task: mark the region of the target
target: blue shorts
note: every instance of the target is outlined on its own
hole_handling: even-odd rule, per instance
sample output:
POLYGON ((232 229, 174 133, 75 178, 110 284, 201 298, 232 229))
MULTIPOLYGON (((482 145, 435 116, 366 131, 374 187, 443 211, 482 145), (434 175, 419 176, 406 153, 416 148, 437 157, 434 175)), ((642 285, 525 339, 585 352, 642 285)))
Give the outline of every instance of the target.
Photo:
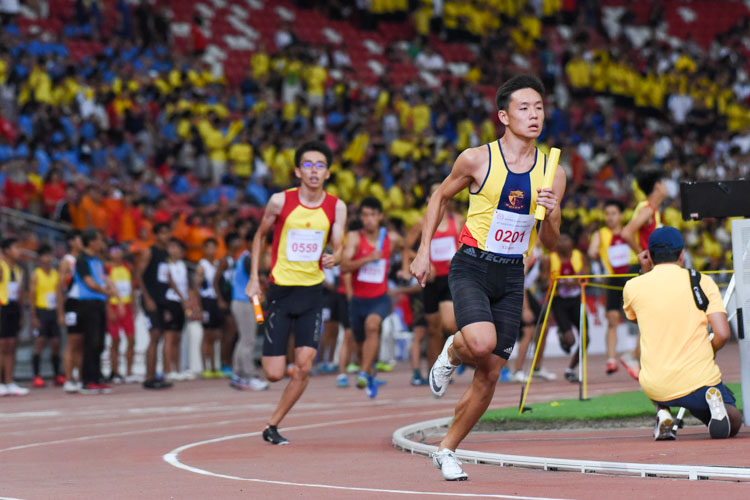
POLYGON ((386 294, 377 297, 373 298, 364 298, 352 297, 350 307, 351 325, 355 341, 361 344, 365 339, 365 321, 368 316, 372 314, 377 314, 382 320, 391 313, 392 307, 390 297, 386 294))
POLYGON ((721 393, 724 403, 732 406, 736 406, 736 402, 734 397, 730 390, 721 382, 715 386, 705 386, 700 388, 685 396, 669 401, 664 402, 656 401, 657 405, 668 407, 685 407, 694 416, 707 425, 711 419, 710 409, 705 397, 706 392, 709 388, 714 387, 718 389, 721 393))

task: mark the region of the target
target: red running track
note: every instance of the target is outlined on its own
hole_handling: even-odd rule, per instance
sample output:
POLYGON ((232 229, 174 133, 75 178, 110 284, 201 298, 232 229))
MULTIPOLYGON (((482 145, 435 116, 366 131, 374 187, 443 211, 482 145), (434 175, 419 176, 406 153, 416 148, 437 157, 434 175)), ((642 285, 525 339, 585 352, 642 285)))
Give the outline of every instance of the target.
MULTIPOLYGON (((399 452, 390 445, 393 431, 400 426, 448 415, 469 382, 470 371, 458 378, 441 401, 433 398, 426 387, 409 387, 407 369, 403 367, 383 376, 388 382, 376 400, 369 401, 362 390, 334 388, 334 376, 315 376, 301 401, 283 423, 282 432, 291 440, 291 446, 274 447, 261 441, 259 434, 282 389, 281 383, 262 393, 234 391, 222 380, 184 382, 165 392, 147 392, 133 385, 115 387, 115 394, 104 396, 65 395, 55 388, 36 390, 26 398, 2 398, 0 405, 0 497, 37 499, 50 498, 394 498, 476 496, 563 498, 652 498, 658 495, 663 498, 750 498, 750 485, 725 482, 623 477, 468 465, 469 482, 446 483, 428 459, 399 452), (181 450, 176 459, 192 470, 180 469, 166 462, 162 457, 180 446, 235 436, 181 450)), ((750 440, 744 430, 738 439, 720 442, 707 439, 701 429, 685 429, 675 443, 652 443, 649 429, 580 432, 471 434, 463 447, 505 453, 562 457, 714 465, 743 464, 750 452, 750 440)), ((622 371, 610 377, 603 375, 603 359, 593 358, 590 365, 591 380, 590 395, 638 388, 622 371)), ((577 386, 564 382, 536 382, 532 387, 529 402, 577 396, 577 386)), ((727 381, 739 380, 737 346, 730 346, 718 356, 727 381)), ((517 404, 521 386, 501 383, 492 404, 497 407, 517 404)), ((546 367, 561 373, 564 360, 550 360, 546 367)))

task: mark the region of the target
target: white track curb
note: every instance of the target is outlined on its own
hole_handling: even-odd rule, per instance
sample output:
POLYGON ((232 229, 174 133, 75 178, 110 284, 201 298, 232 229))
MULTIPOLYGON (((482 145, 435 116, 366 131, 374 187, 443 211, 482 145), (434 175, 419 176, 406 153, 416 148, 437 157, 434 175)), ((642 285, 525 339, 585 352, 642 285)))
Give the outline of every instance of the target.
MULTIPOLYGON (((553 471, 568 471, 584 473, 593 473, 647 477, 661 477, 686 478, 692 480, 718 479, 725 480, 750 480, 750 468, 738 467, 725 467, 618 462, 610 462, 512 455, 483 452, 461 449, 456 449, 456 457, 468 463, 539 469, 553 471)), ((399 428, 393 433, 392 442, 396 448, 414 454, 428 456, 437 450, 437 446, 429 445, 423 442, 425 432, 440 429, 447 430, 452 418, 448 417, 420 422, 399 428)))

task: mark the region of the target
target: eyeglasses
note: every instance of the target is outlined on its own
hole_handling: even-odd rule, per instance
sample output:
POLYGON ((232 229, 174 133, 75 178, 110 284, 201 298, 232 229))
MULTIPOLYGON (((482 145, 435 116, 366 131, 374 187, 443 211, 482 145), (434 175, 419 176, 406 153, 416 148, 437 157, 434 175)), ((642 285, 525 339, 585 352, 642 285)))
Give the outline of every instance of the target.
POLYGON ((303 162, 301 162, 301 167, 305 169, 310 169, 314 167, 317 170, 322 170, 327 168, 327 164, 320 162, 315 163, 307 161, 303 162))

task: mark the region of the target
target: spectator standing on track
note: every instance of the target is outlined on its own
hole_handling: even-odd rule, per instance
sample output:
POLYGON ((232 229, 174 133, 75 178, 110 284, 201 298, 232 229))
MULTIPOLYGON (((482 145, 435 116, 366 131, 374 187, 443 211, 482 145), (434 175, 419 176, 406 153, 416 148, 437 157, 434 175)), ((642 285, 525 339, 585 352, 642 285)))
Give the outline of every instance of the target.
POLYGON ((0 244, 0 287, 0 378, 0 396, 23 396, 28 394, 29 390, 17 385, 14 380, 14 374, 16 343, 22 324, 23 302, 23 274, 18 262, 20 258, 20 249, 17 238, 4 238, 0 244))
POLYGON ((67 393, 77 393, 81 386, 82 354, 83 349, 82 328, 82 322, 79 322, 78 309, 78 300, 70 295, 70 290, 77 260, 82 250, 81 232, 75 228, 67 234, 66 240, 69 250, 60 262, 58 271, 59 279, 57 307, 58 311, 58 324, 65 325, 67 336, 63 361, 66 379, 62 389, 67 393), (74 369, 77 370, 78 381, 74 380, 74 369))
POLYGON ((217 298, 217 290, 214 285, 217 273, 218 263, 216 257, 218 246, 216 238, 208 238, 203 245, 203 251, 204 257, 200 260, 196 269, 194 284, 195 292, 200 297, 201 319, 203 330, 201 349, 203 371, 202 378, 218 378, 222 376, 216 365, 215 354, 215 343, 219 339, 224 322, 223 312, 220 308, 217 298))
POLYGON ((507 80, 499 89, 496 96, 499 119, 506 129, 503 137, 484 146, 465 150, 457 159, 449 175, 432 196, 427 209, 420 248, 410 269, 423 287, 429 278, 431 241, 450 199, 465 188, 469 188, 470 202, 467 220, 460 238, 462 246, 452 260, 449 280, 459 332, 448 339, 430 373, 430 388, 438 398, 445 393, 453 372, 463 362, 476 366, 472 384, 459 402, 449 430, 433 456, 433 464, 441 470, 446 480, 467 480, 453 452, 486 410, 492 398, 500 372, 512 352, 519 330, 522 311, 524 288, 523 260, 538 236, 546 248, 555 248, 561 221, 560 200, 565 190, 565 171, 559 167, 552 188, 542 188, 547 158, 534 146, 544 124, 543 86, 536 76, 522 75, 507 80), (546 215, 543 223, 537 225, 534 215, 537 206, 545 207, 546 215))
POLYGON ((676 439, 669 407, 684 407, 707 426, 710 435, 713 439, 735 437, 742 424, 742 416, 736 407, 733 395, 723 384, 720 370, 715 361, 715 353, 724 346, 730 335, 730 329, 719 289, 711 278, 682 268, 684 260, 684 244, 678 229, 664 227, 652 232, 648 242, 648 250, 638 255, 644 274, 628 281, 623 289, 624 311, 629 320, 637 321, 640 330, 641 364, 639 382, 644 392, 657 406, 657 420, 654 432, 655 441, 676 439), (708 335, 708 323, 713 328, 713 338, 708 335))
POLYGON ((109 297, 115 295, 113 288, 107 277, 102 260, 100 258, 105 248, 105 243, 100 231, 96 229, 86 229, 81 235, 83 250, 76 262, 71 288, 70 296, 78 301, 78 314, 82 332, 83 342, 83 353, 81 379, 82 386, 79 392, 83 394, 99 394, 112 392, 110 386, 104 383, 101 371, 101 355, 104 348, 104 338, 106 331, 106 302, 109 297))
POLYGON ((124 262, 124 252, 122 247, 114 244, 110 249, 110 260, 108 268, 108 276, 117 294, 109 299, 107 313, 107 327, 111 340, 111 350, 110 354, 111 366, 110 381, 115 383, 130 382, 138 382, 140 378, 134 375, 132 370, 134 355, 135 334, 133 300, 134 299, 133 278, 130 266, 124 262), (126 374, 124 378, 119 370, 119 349, 121 332, 127 339, 126 364, 126 374))
MULTIPOLYGON (((637 261, 637 257, 622 236, 622 216, 624 209, 623 203, 614 199, 606 200, 604 205, 605 225, 594 233, 590 242, 588 254, 592 262, 600 260, 607 274, 625 274, 629 272, 629 267, 637 261)), ((606 289, 606 316, 608 324, 606 340, 607 356, 606 371, 608 375, 616 372, 618 368, 616 357, 617 335, 617 327, 621 320, 622 314, 622 289, 628 278, 607 278, 606 285, 619 289, 606 289)))
POLYGON ((279 434, 277 427, 305 390, 317 349, 322 327, 322 283, 324 279, 322 267, 330 268, 341 263, 346 215, 346 206, 344 202, 324 191, 324 182, 330 177, 331 149, 323 142, 306 142, 297 149, 294 157, 295 175, 301 182, 300 187, 277 193, 270 198, 259 228, 254 237, 252 251, 254 256, 249 283, 246 292, 249 298, 260 294, 258 257, 269 231, 273 228, 270 280, 267 296, 269 306, 268 317, 264 325, 263 368, 269 381, 279 381, 284 377, 286 353, 290 331, 294 328, 295 354, 294 369, 277 405, 263 432, 263 440, 273 444, 288 444, 288 440, 279 434), (324 253, 325 247, 330 242, 334 253, 324 253))
POLYGON ((60 326, 57 313, 57 300, 59 281, 59 273, 52 265, 52 248, 45 244, 37 250, 39 264, 32 274, 29 285, 30 309, 35 340, 33 351, 32 362, 34 378, 31 387, 40 388, 46 385, 40 374, 41 356, 45 343, 49 343, 50 348, 51 362, 55 379, 55 385, 61 386, 65 383, 65 378, 60 371, 60 326))
MULTIPOLYGON (((230 308, 234 295, 234 275, 237 259, 247 248, 238 232, 229 232, 225 237, 226 255, 219 263, 213 282, 220 312, 225 319, 224 327, 220 337, 221 376, 232 377, 232 358, 237 332, 237 325, 230 308)), ((244 290, 239 293, 244 294, 244 290)))
POLYGON ((255 350, 258 326, 250 296, 247 295, 246 290, 250 279, 253 262, 258 258, 256 254, 251 252, 255 232, 251 230, 245 234, 245 250, 238 256, 233 272, 231 309, 238 331, 238 337, 234 349, 232 360, 232 378, 230 382, 231 387, 241 390, 252 390, 259 391, 268 389, 269 383, 257 376, 257 369, 255 365, 255 350))
POLYGON ((375 366, 380 346, 380 338, 382 322, 393 310, 387 282, 391 254, 400 250, 403 244, 403 238, 394 231, 389 231, 381 224, 383 220, 382 204, 375 197, 366 197, 361 201, 359 218, 363 226, 362 230, 349 232, 346 238, 346 246, 341 267, 342 272, 352 273, 351 323, 355 342, 362 348, 362 361, 361 370, 357 379, 357 387, 366 389, 367 395, 371 398, 376 397, 380 381, 376 380, 376 370, 375 366))
POLYGON ((159 341, 162 339, 165 327, 166 301, 166 294, 169 287, 169 270, 167 246, 170 239, 170 230, 168 224, 158 223, 153 228, 155 240, 153 245, 140 254, 137 267, 137 273, 150 340, 146 355, 146 379, 143 384, 144 388, 151 389, 160 389, 172 387, 170 383, 157 376, 157 352, 159 341))
POLYGON ((180 348, 183 329, 185 325, 186 317, 191 315, 189 299, 189 281, 188 270, 184 260, 185 250, 184 244, 176 238, 171 238, 167 246, 168 260, 168 277, 169 287, 165 295, 166 299, 163 325, 164 333, 163 354, 162 359, 164 372, 168 381, 186 380, 180 369, 180 348))

